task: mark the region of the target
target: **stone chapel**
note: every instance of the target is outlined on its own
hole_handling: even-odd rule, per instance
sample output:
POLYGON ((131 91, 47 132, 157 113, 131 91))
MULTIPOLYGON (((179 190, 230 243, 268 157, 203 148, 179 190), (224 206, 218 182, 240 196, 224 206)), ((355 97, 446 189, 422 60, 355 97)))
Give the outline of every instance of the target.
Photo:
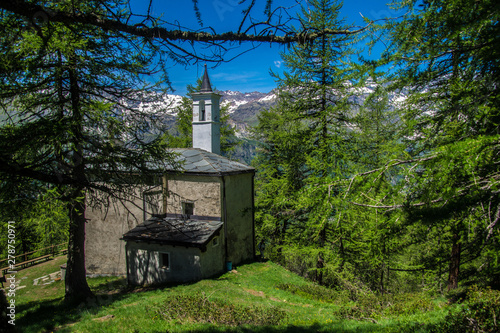
POLYGON ((85 248, 87 275, 126 275, 129 284, 136 285, 194 281, 220 274, 235 265, 254 259, 255 249, 254 218, 254 169, 244 164, 230 160, 220 155, 220 95, 212 91, 210 80, 205 66, 201 90, 193 95, 193 135, 192 148, 172 149, 181 167, 168 167, 158 171, 160 185, 137 185, 142 200, 132 203, 114 203, 105 211, 88 209, 85 248))

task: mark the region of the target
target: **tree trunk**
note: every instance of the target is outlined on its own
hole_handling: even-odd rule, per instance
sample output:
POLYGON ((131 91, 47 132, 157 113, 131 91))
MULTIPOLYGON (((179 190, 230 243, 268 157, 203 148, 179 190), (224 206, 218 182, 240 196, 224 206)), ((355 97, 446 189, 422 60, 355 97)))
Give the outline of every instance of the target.
POLYGON ((77 183, 71 189, 69 205, 69 216, 70 222, 69 233, 68 256, 65 281, 65 300, 70 303, 83 302, 95 298, 89 287, 86 280, 85 257, 85 194, 84 185, 86 182, 84 152, 82 143, 83 135, 83 118, 82 111, 80 107, 80 92, 78 84, 77 76, 74 70, 76 67, 76 56, 70 58, 70 62, 73 66, 69 68, 70 89, 71 97, 73 143, 74 147, 71 164, 71 172, 77 183))
MULTIPOLYGON (((322 251, 321 250, 318 254, 317 263, 316 262, 317 282, 318 284, 323 285, 323 277, 324 259, 322 251)), ((323 248, 326 240, 326 224, 320 232, 319 244, 318 244, 320 248, 323 248)))
POLYGON ((459 235, 455 232, 453 236, 453 241, 451 253, 450 263, 449 270, 448 287, 448 291, 458 288, 458 283, 460 263, 461 245, 459 241, 459 235))
POLYGON ((318 257, 316 265, 317 271, 316 269, 317 274, 316 278, 319 285, 323 285, 323 275, 324 261, 322 253, 320 252, 318 256, 318 257))
POLYGON ((383 263, 380 267, 380 291, 381 295, 384 295, 385 291, 384 286, 384 274, 385 266, 383 263))
MULTIPOLYGON (((453 230, 452 242, 453 242, 452 246, 449 270, 448 287, 448 291, 458 288, 458 280, 460 261, 460 257, 461 247, 459 242, 458 225, 453 230)), ((456 82, 457 85, 460 80, 459 70, 460 62, 460 58, 457 52, 453 52, 452 55, 452 82, 456 82)), ((452 112, 459 115, 459 101, 458 94, 453 91, 451 93, 451 104, 452 112)), ((461 47, 460 38, 459 36, 456 41, 458 46, 461 47)), ((452 87, 456 85, 453 83, 452 87)))
POLYGON ((65 300, 71 303, 79 302, 83 302, 93 298, 94 296, 89 287, 86 280, 85 257, 85 218, 84 214, 85 208, 85 193, 82 189, 77 189, 69 207, 70 228, 69 233, 68 256, 65 281, 65 300))

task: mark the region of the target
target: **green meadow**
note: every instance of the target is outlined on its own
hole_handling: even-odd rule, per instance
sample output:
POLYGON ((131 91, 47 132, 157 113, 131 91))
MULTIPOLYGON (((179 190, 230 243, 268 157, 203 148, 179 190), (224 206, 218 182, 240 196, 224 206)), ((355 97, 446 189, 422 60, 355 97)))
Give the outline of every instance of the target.
MULTIPOLYGON (((257 262, 241 266, 218 277, 189 284, 134 288, 127 286, 125 277, 107 277, 89 278, 88 282, 97 298, 70 306, 64 303, 64 282, 57 279, 53 283, 33 285, 35 279, 58 271, 66 257, 59 257, 45 263, 17 272, 16 279, 22 287, 16 291, 16 330, 20 332, 441 332, 452 331, 464 325, 456 319, 449 321, 465 310, 466 302, 452 302, 446 297, 423 293, 392 295, 376 295, 370 292, 353 295, 348 291, 329 289, 310 282, 272 262, 257 262)), ((495 300, 499 302, 498 293, 494 293, 495 300)))

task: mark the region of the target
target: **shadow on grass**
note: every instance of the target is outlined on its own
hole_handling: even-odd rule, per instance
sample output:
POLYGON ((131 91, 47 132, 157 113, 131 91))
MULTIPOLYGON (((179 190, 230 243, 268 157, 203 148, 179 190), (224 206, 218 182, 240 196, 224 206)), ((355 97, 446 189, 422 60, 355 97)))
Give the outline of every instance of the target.
MULTIPOLYGON (((128 286, 125 279, 112 279, 98 278, 97 280, 89 279, 89 284, 97 298, 85 301, 75 306, 68 306, 62 298, 50 300, 30 302, 16 306, 16 312, 19 316, 16 319, 17 332, 72 332, 72 323, 79 322, 84 315, 95 315, 102 309, 127 298, 132 294, 157 290, 166 290, 180 284, 171 284, 159 286, 137 287, 128 286)), ((403 327, 396 323, 389 325, 379 325, 367 322, 346 320, 346 325, 340 320, 333 323, 315 323, 308 325, 296 326, 292 325, 270 326, 244 326, 236 327, 206 326, 202 328, 188 331, 194 333, 214 333, 218 332, 237 333, 255 332, 260 333, 277 333, 282 332, 289 333, 296 332, 300 333, 319 332, 345 332, 349 333, 360 332, 421 332, 426 326, 415 322, 403 327)), ((155 333, 168 333, 168 331, 156 331, 155 333)), ((191 283, 184 283, 181 285, 188 285, 191 283)), ((137 330, 134 332, 147 332, 137 330)))
MULTIPOLYGON (((188 332, 191 333, 271 333, 316 333, 320 332, 329 333, 360 333, 383 332, 421 332, 420 329, 424 328, 425 331, 424 325, 417 325, 418 327, 383 326, 369 323, 359 325, 351 328, 343 327, 341 323, 333 324, 325 324, 313 323, 315 324, 300 326, 291 325, 275 326, 243 326, 228 328, 219 327, 215 326, 192 330, 191 328, 188 332)), ((154 332, 147 332, 150 333, 169 333, 169 331, 156 331, 154 332)), ((133 333, 142 333, 142 331, 136 331, 133 333)))
POLYGON ((181 285, 189 285, 199 282, 195 281, 186 283, 170 283, 158 285, 144 286, 131 286, 127 285, 126 278, 113 278, 109 280, 105 278, 94 278, 89 280, 89 285, 96 298, 85 300, 75 305, 68 305, 62 297, 57 298, 50 300, 32 301, 27 303, 21 304, 16 307, 16 322, 17 332, 41 332, 52 331, 57 327, 57 331, 64 331, 73 323, 79 321, 84 314, 97 314, 99 310, 130 296, 132 294, 151 291, 164 290, 181 285), (102 282, 95 282, 95 279, 102 279, 102 282))
POLYGON ((16 312, 18 315, 16 319, 16 328, 18 332, 40 332, 53 331, 55 327, 62 326, 67 326, 79 320, 83 314, 92 313, 97 313, 100 309, 124 298, 129 294, 135 290, 127 286, 125 280, 115 280, 113 281, 104 281, 101 283, 93 284, 91 288, 96 298, 84 300, 80 303, 70 305, 66 303, 62 297, 57 298, 50 300, 32 301, 27 303, 21 304, 16 307, 16 312))

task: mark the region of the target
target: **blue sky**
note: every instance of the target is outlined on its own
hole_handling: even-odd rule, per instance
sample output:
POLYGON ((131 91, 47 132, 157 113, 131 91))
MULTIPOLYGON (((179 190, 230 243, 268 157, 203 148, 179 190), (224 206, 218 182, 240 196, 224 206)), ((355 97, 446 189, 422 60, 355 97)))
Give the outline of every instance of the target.
MULTIPOLYGON (((270 69, 278 73, 282 71, 280 52, 286 51, 283 46, 263 44, 257 48, 241 55, 229 62, 221 64, 214 68, 214 64, 207 63, 212 85, 221 90, 232 90, 244 92, 250 92, 254 91, 267 92, 275 88, 276 84, 269 73, 270 69)), ((247 4, 239 5, 240 0, 198 0, 204 27, 213 27, 218 33, 236 30, 243 16, 242 11, 247 4)), ((360 13, 364 16, 371 19, 379 19, 401 15, 401 13, 391 9, 386 5, 389 0, 361 0, 357 1, 345 1, 341 11, 346 23, 353 23, 361 25, 363 22, 360 13)), ((151 9, 153 15, 157 16, 161 15, 164 20, 171 22, 178 22, 181 26, 197 29, 202 29, 197 21, 191 0, 154 0, 151 9)), ((203 74, 203 63, 186 67, 171 61, 167 66, 172 86, 175 90, 174 94, 185 95, 187 84, 194 84, 197 78, 203 74)), ((134 13, 145 13, 144 0, 131 0, 134 13)), ((274 0, 274 6, 291 6, 297 2, 294 0, 274 0)), ((228 56, 229 58, 249 48, 248 44, 237 46, 228 56)), ((254 9, 256 14, 263 12, 265 0, 257 0, 258 6, 254 9)))

